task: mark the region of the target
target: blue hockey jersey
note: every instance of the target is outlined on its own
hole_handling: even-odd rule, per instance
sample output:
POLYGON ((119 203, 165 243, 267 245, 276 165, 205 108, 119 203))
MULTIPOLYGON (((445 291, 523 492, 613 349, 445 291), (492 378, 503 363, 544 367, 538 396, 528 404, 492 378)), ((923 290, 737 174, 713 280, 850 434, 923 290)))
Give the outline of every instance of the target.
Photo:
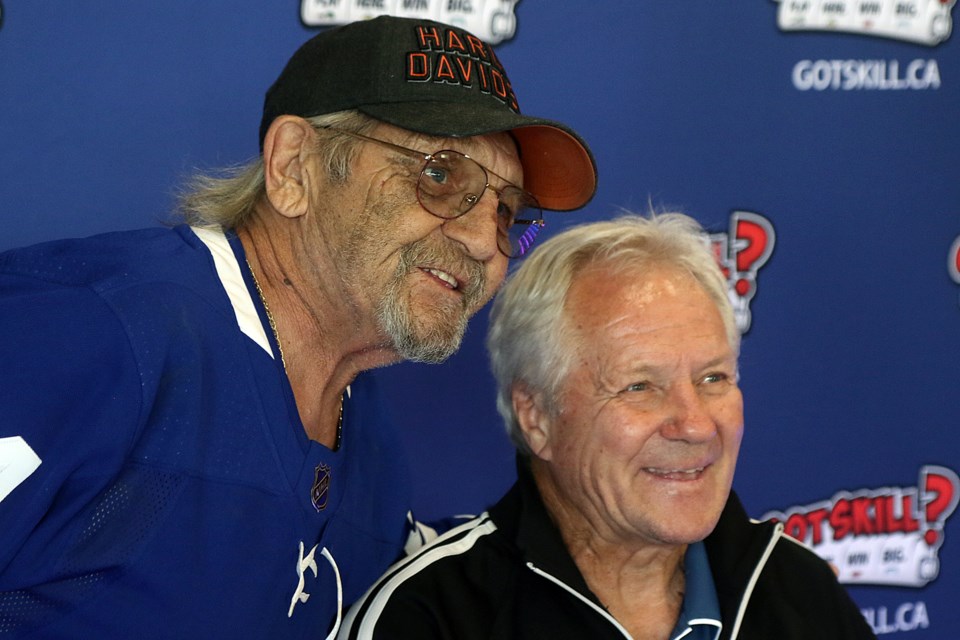
POLYGON ((0 254, 0 639, 15 638, 325 638, 343 609, 360 595, 401 552, 407 535, 408 479, 400 444, 377 402, 370 376, 357 378, 345 403, 342 446, 335 452, 307 438, 238 240, 222 233, 179 226, 47 243, 0 254))

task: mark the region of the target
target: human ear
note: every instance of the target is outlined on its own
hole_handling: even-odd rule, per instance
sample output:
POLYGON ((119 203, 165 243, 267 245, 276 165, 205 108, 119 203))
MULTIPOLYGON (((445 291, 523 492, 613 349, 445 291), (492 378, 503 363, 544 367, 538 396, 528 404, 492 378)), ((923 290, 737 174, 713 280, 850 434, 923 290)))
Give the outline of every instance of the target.
POLYGON ((515 383, 511 391, 511 399, 514 412, 522 434, 527 445, 534 455, 543 460, 548 461, 552 458, 551 425, 551 413, 545 408, 542 394, 535 392, 524 383, 515 383))
POLYGON ((310 198, 310 175, 305 162, 315 143, 315 133, 312 126, 304 119, 296 116, 285 115, 279 117, 272 122, 264 138, 263 155, 265 185, 267 198, 275 210, 284 216, 292 218, 304 215, 308 209, 310 198))

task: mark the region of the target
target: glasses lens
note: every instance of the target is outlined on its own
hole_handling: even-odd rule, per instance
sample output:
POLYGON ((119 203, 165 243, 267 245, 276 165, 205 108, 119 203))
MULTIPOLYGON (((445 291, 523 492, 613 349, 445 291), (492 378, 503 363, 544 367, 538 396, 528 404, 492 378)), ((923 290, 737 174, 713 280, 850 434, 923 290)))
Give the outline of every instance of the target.
POLYGON ((483 168, 473 160, 459 153, 451 151, 441 151, 432 155, 422 170, 418 181, 417 192, 421 205, 431 213, 442 218, 454 218, 464 214, 471 209, 482 196, 488 179, 483 168))
POLYGON ((543 225, 541 218, 542 214, 539 204, 533 196, 524 190, 509 185, 499 194, 500 200, 500 214, 498 220, 498 243, 502 252, 512 258, 522 257, 530 250, 536 237, 543 225))
MULTIPOLYGON (((431 155, 421 171, 417 186, 417 194, 421 205, 432 214, 442 218, 455 218, 465 214, 480 200, 487 186, 488 175, 482 166, 467 156, 455 151, 444 150, 431 155)), ((515 186, 508 186, 498 192, 499 199, 498 222, 498 248, 510 258, 521 257, 529 251, 537 234, 543 226, 539 204, 531 194, 515 186)))

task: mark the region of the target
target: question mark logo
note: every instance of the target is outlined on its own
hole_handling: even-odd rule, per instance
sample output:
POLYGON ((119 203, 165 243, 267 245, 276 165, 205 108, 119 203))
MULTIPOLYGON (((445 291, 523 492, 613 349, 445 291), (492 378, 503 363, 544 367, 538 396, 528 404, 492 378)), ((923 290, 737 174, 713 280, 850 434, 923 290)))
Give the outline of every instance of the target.
POLYGON ((757 273, 768 261, 772 254, 775 243, 775 231, 769 220, 759 214, 745 211, 734 211, 731 215, 729 233, 710 234, 711 248, 728 283, 730 300, 734 310, 738 330, 743 334, 749 330, 752 320, 750 304, 757 291, 757 273))
POLYGON ((772 254, 775 236, 771 223, 765 218, 754 213, 738 211, 733 213, 731 227, 732 234, 735 239, 732 248, 735 258, 736 272, 733 284, 734 290, 739 297, 750 299, 755 295, 757 271, 767 262, 772 254))
POLYGON ((922 512, 928 526, 927 530, 924 534, 924 539, 929 546, 933 547, 942 539, 941 534, 946 518, 952 514, 960 501, 960 478, 951 470, 942 466, 929 465, 922 468, 920 476, 922 493, 921 498, 922 512))

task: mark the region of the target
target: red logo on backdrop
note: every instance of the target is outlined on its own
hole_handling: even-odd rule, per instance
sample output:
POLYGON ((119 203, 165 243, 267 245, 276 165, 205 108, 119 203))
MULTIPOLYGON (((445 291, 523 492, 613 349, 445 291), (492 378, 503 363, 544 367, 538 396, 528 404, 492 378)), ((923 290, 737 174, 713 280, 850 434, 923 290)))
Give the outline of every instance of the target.
POLYGON ((752 322, 750 304, 757 291, 757 273, 767 262, 772 254, 775 243, 775 231, 769 220, 759 214, 745 211, 736 211, 731 214, 729 232, 709 234, 714 254, 729 284, 729 294, 734 310, 737 326, 742 335, 748 331, 752 322))
POLYGON ((955 472, 943 466, 927 465, 920 469, 918 487, 885 487, 881 489, 838 492, 829 500, 767 513, 762 519, 771 519, 784 523, 785 533, 806 544, 839 570, 839 581, 845 583, 921 587, 938 578, 940 565, 938 554, 943 543, 945 522, 955 510, 960 499, 960 480, 955 472))
POLYGON ((948 256, 948 272, 952 280, 958 284, 960 284, 960 235, 952 243, 948 256))

